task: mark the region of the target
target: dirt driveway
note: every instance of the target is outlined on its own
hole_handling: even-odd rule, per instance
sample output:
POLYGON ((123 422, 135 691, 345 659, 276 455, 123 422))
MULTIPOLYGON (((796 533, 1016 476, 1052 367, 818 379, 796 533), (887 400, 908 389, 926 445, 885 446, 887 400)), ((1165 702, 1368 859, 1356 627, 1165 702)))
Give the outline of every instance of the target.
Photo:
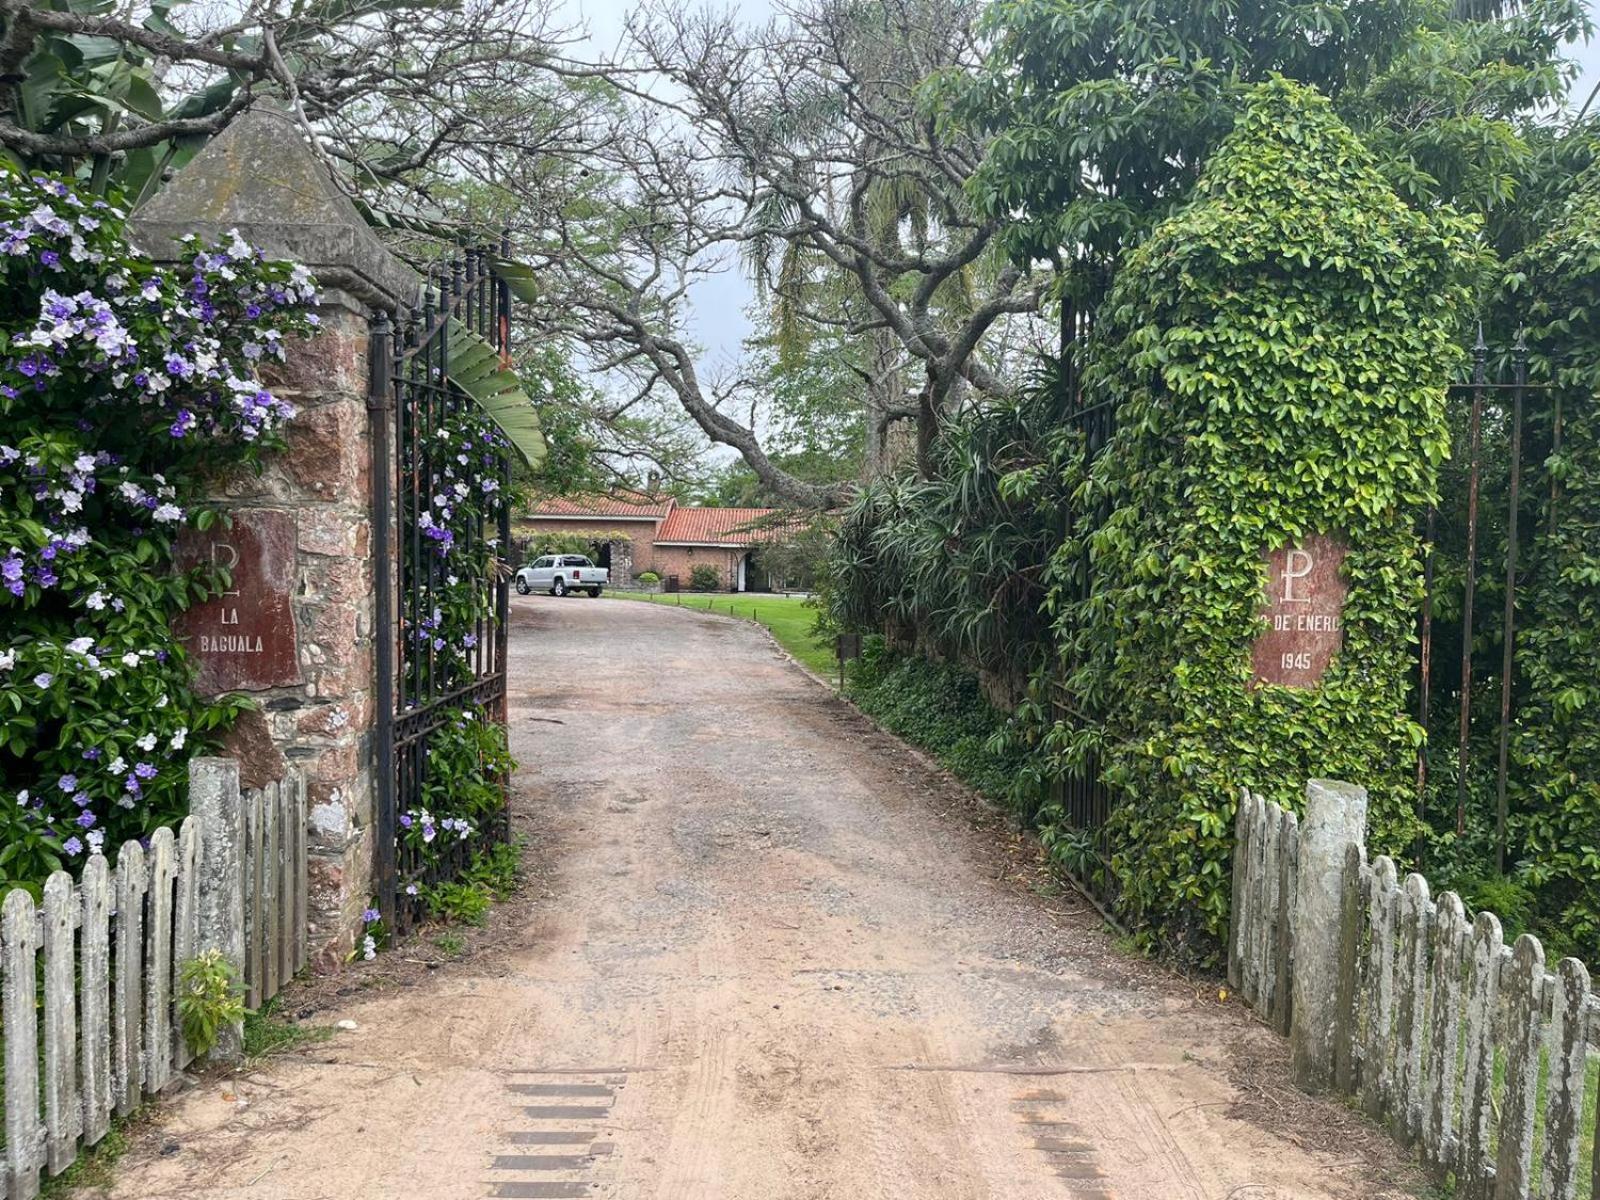
POLYGON ((1379 1196, 1400 1171, 1382 1142, 1341 1109, 1299 1099, 1285 1084, 1280 1043, 1205 983, 1190 984, 1117 952, 1090 912, 1029 889, 1040 878, 991 814, 800 672, 754 626, 635 602, 534 597, 514 600, 512 719, 520 821, 541 871, 529 899, 501 910, 497 943, 437 972, 416 965, 432 951, 404 948, 309 994, 336 1006, 315 1019, 351 1018, 359 1028, 232 1080, 202 1080, 141 1137, 110 1196, 283 1200, 475 1200, 482 1197, 613 1197, 667 1200, 1267 1200, 1379 1196))

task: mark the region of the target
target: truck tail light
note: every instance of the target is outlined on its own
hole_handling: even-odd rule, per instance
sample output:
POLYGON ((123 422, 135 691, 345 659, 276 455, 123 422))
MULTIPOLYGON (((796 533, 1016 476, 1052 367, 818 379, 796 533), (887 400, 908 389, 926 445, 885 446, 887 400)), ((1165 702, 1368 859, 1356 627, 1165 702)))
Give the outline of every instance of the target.
POLYGON ((573 575, 574 580, 581 580, 581 570, 575 569, 573 575))

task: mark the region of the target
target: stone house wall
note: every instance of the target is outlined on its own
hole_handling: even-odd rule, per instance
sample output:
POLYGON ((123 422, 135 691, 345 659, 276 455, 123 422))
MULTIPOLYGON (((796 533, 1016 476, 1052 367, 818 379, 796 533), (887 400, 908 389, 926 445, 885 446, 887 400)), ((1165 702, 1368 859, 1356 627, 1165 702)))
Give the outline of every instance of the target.
POLYGON ((678 574, 681 589, 688 590, 693 566, 709 563, 717 569, 723 590, 733 590, 737 577, 738 561, 747 551, 741 548, 682 546, 656 546, 655 551, 655 569, 665 581, 669 575, 678 574))

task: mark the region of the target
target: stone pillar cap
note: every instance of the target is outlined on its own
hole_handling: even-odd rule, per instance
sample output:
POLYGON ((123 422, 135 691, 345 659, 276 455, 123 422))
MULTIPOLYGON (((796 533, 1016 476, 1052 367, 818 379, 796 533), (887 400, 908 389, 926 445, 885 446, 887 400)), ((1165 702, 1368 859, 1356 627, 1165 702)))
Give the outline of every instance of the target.
POLYGON ((228 125, 129 219, 129 230, 136 244, 159 261, 178 261, 183 237, 194 233, 213 241, 233 230, 271 257, 293 260, 311 269, 322 286, 340 288, 365 304, 396 312, 414 305, 421 277, 384 246, 348 197, 337 187, 326 165, 307 144, 303 129, 284 111, 258 104, 228 125))

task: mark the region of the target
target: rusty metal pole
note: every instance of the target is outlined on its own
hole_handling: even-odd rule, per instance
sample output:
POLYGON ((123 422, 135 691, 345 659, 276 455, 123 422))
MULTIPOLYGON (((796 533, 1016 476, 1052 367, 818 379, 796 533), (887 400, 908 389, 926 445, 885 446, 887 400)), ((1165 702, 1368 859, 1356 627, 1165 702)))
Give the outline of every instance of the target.
POLYGON ((1461 690, 1458 742, 1458 789, 1457 834, 1464 833, 1467 800, 1472 669, 1472 636, 1476 562, 1480 474, 1481 419, 1486 377, 1487 347, 1480 322, 1473 352, 1473 382, 1469 432, 1468 522, 1465 585, 1462 622, 1461 690))
MULTIPOLYGON (((1429 740, 1428 736, 1431 699, 1431 661, 1433 634, 1433 599, 1437 506, 1430 506, 1426 520, 1424 539, 1424 594, 1420 625, 1420 642, 1418 720, 1425 734, 1418 751, 1417 772, 1417 813, 1419 822, 1426 819, 1426 790, 1429 765, 1429 740)), ((1419 833, 1415 855, 1421 861, 1424 838, 1419 833)))
POLYGON ((1508 759, 1515 642, 1515 592, 1517 579, 1522 432, 1528 351, 1523 336, 1519 334, 1514 350, 1514 381, 1505 588, 1498 758, 1497 768, 1496 853, 1497 872, 1504 875, 1506 850, 1508 759))

